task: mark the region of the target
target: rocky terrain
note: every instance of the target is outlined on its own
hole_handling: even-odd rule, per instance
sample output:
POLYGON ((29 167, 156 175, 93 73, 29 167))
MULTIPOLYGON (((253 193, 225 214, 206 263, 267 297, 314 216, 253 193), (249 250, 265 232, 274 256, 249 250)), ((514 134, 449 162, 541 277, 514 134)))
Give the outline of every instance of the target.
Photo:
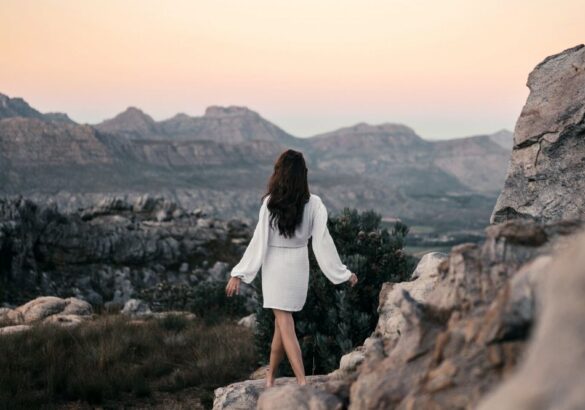
POLYGON ((309 138, 296 138, 246 107, 209 107, 202 116, 190 116, 183 113, 159 122, 135 107, 131 107, 113 118, 98 124, 76 124, 64 114, 54 113, 42 114, 19 98, 11 98, 0 94, 0 195, 22 195, 39 203, 55 203, 64 213, 90 207, 103 200, 123 200, 131 202, 146 194, 162 196, 186 209, 202 208, 208 214, 226 219, 239 218, 251 223, 257 216, 258 203, 277 155, 286 148, 300 149, 305 153, 310 169, 309 177, 312 191, 323 196, 333 211, 347 206, 361 209, 375 209, 387 218, 401 218, 405 223, 430 226, 438 230, 481 229, 488 219, 504 179, 510 149, 504 146, 512 137, 508 131, 447 141, 426 141, 405 125, 389 123, 377 125, 359 124, 309 138), (474 163, 474 173, 466 172, 466 165, 474 163))
POLYGON ((82 209, 75 213, 63 214, 54 206, 39 205, 26 198, 18 197, 0 199, 0 301, 12 306, 42 295, 69 297, 75 296, 97 306, 112 304, 122 305, 143 289, 148 289, 161 284, 193 286, 206 281, 225 281, 229 267, 238 261, 251 235, 251 227, 237 220, 218 220, 197 209, 188 211, 163 198, 144 195, 133 202, 103 200, 93 207, 82 209))
POLYGON ((340 368, 329 374, 310 376, 308 386, 297 386, 292 379, 280 379, 276 386, 266 390, 260 380, 242 381, 216 390, 214 409, 344 409, 471 409, 580 409, 585 401, 583 386, 585 271, 585 221, 583 217, 584 190, 578 189, 583 173, 585 130, 581 127, 585 98, 581 91, 585 89, 585 46, 581 45, 546 58, 531 72, 529 79, 530 95, 515 129, 514 149, 509 168, 510 172, 494 213, 494 224, 485 227, 486 239, 481 244, 467 243, 453 247, 448 254, 430 253, 421 259, 409 282, 385 284, 380 294, 378 326, 364 344, 341 358, 340 368), (554 196, 561 197, 552 205, 554 196))

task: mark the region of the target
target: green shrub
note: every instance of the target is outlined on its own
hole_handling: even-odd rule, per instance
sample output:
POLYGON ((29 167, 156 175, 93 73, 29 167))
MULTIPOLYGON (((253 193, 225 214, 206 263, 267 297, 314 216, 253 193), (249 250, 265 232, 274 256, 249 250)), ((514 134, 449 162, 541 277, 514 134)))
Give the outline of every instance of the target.
POLYGON ((235 295, 232 297, 227 297, 225 293, 226 282, 201 282, 193 286, 183 285, 172 285, 164 281, 151 288, 142 290, 138 293, 138 297, 146 301, 156 311, 180 310, 189 311, 200 317, 208 324, 215 324, 227 319, 241 318, 249 313, 245 307, 246 300, 244 296, 240 295, 235 295))
MULTIPOLYGON (((402 251, 408 230, 407 226, 399 222, 395 223, 391 231, 380 227, 381 216, 372 210, 359 213, 354 209, 345 208, 340 214, 329 219, 328 226, 342 260, 352 272, 357 274, 359 283, 353 288, 347 283, 334 286, 320 270, 310 246, 310 275, 307 299, 302 311, 293 313, 297 334, 301 347, 306 374, 321 374, 337 369, 341 356, 361 344, 375 328, 378 317, 377 312, 380 290, 384 282, 398 282, 407 280, 414 267, 414 261, 402 251)), ((268 363, 274 326, 274 317, 271 309, 262 309, 261 302, 256 312, 259 325, 256 333, 255 342, 262 363, 268 363)), ((287 360, 281 366, 282 374, 293 375, 287 360)), ((256 288, 261 289, 261 275, 257 276, 256 288)))

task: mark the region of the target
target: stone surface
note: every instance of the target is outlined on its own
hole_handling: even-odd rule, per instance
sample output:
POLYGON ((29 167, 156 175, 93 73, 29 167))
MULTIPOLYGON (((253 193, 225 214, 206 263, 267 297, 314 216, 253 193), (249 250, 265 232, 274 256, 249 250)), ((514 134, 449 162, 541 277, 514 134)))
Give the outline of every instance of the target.
MULTIPOLYGON (((265 386, 265 379, 259 379, 257 380, 249 380, 241 382, 233 383, 227 386, 219 388, 215 390, 215 397, 213 405, 213 410, 243 410, 256 409, 258 399, 263 392, 267 390, 265 386)), ((321 376, 308 376, 307 380, 311 387, 325 389, 328 380, 327 376, 319 375, 321 376)), ((296 385, 296 379, 292 377, 276 378, 273 388, 289 384, 296 385)))
POLYGON ((93 312, 91 305, 85 301, 75 298, 68 298, 64 299, 52 296, 45 296, 34 299, 15 309, 16 313, 20 314, 24 323, 30 323, 40 321, 54 315, 60 314, 70 316, 91 316, 93 312))
POLYGON ((484 400, 478 408, 480 410, 530 410, 540 408, 552 408, 561 410, 582 408, 585 401, 585 343, 585 257, 585 230, 576 240, 550 260, 541 262, 547 264, 548 275, 543 276, 540 307, 532 341, 526 350, 524 359, 512 376, 484 400))
POLYGON ((579 219, 585 217, 585 163, 583 159, 585 155, 585 45, 581 44, 548 57, 538 64, 530 74, 527 83, 530 93, 516 124, 514 132, 514 146, 504 188, 499 197, 491 218, 493 224, 511 219, 532 219, 543 222, 558 221, 565 219, 579 219))
POLYGON ((337 396, 311 386, 301 386, 289 384, 290 385, 277 386, 267 390, 260 395, 257 404, 257 410, 270 410, 274 409, 289 410, 342 410, 342 402, 337 396))
POLYGON ((150 306, 145 302, 141 300, 137 299, 129 299, 125 304, 122 310, 121 309, 121 313, 125 315, 134 317, 135 316, 147 316, 152 314, 150 306))
POLYGON ((13 309, 2 308, 0 311, 0 334, 6 334, 20 331, 28 329, 32 324, 39 323, 51 323, 63 326, 75 326, 94 317, 92 308, 90 304, 82 300, 75 298, 68 298, 64 299, 52 296, 39 297, 13 309))

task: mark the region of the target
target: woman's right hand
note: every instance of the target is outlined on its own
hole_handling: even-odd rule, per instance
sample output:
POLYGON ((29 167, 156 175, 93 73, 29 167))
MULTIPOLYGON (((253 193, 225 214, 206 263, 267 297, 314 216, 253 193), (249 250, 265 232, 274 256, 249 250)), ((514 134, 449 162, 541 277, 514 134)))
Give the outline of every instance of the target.
POLYGON ((350 286, 352 287, 356 285, 358 281, 357 275, 356 274, 352 272, 352 274, 349 279, 350 286))

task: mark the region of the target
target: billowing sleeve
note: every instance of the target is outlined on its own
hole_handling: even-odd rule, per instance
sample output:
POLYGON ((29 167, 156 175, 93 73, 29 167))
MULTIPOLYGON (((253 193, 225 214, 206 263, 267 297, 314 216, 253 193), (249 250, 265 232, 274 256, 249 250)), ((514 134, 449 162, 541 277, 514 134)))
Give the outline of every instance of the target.
POLYGON ((312 231, 312 247, 319 266, 322 271, 325 275, 332 283, 337 284, 347 281, 351 276, 351 271, 341 261, 333 240, 327 227, 327 222, 328 218, 326 206, 320 200, 314 215, 312 231))
POLYGON ((262 264, 267 247, 269 227, 269 212, 267 208, 267 198, 265 198, 259 212, 259 218, 251 240, 246 249, 239 263, 234 266, 231 271, 230 276, 235 277, 241 277, 242 281, 249 284, 254 280, 262 264))

